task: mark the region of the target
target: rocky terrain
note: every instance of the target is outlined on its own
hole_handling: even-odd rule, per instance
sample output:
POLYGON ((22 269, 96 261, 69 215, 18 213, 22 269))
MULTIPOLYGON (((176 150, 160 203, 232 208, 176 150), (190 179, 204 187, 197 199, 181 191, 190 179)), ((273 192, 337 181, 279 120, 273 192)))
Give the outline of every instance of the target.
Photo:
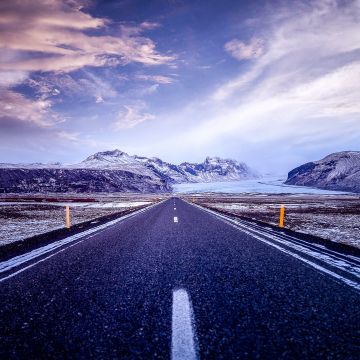
POLYGON ((345 151, 343 152, 333 153, 318 161, 310 162, 302 165, 290 171, 285 184, 292 185, 296 185, 321 188, 321 189, 345 191, 360 193, 360 152, 354 151, 345 151))
POLYGON ((78 164, 64 165, 59 163, 43 164, 39 163, 31 164, 0 164, 0 193, 62 193, 66 192, 79 193, 93 192, 98 193, 129 192, 152 193, 171 191, 171 185, 176 183, 197 182, 226 181, 247 179, 257 177, 256 173, 250 170, 247 165, 233 160, 207 157, 203 163, 183 163, 179 165, 175 165, 165 162, 160 159, 137 156, 131 156, 119 150, 100 152, 90 156, 78 164))
POLYGON ((8 169, 0 169, 0 193, 63 193, 68 192, 72 193, 85 192, 130 192, 151 193, 169 191, 170 189, 166 182, 160 179, 138 174, 132 172, 120 170, 80 169, 56 169, 52 168, 46 169, 28 169, 24 168, 16 169, 6 168, 8 169))

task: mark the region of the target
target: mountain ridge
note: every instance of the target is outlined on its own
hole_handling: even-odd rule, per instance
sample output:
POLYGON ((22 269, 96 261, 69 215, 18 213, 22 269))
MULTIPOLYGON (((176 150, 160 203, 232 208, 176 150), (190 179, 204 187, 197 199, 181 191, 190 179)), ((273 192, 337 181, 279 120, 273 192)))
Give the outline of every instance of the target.
POLYGON ((17 192, 36 191, 40 192, 53 190, 57 192, 74 191, 84 192, 88 191, 105 192, 121 191, 152 192, 171 191, 171 185, 179 183, 223 181, 240 180, 258 177, 257 173, 252 170, 244 163, 235 160, 209 156, 201 163, 184 162, 178 165, 171 164, 155 157, 150 158, 136 155, 132 156, 117 149, 108 151, 98 152, 89 156, 78 164, 71 164, 49 163, 16 164, 0 163, 0 192, 17 192), (134 184, 129 182, 132 177, 137 179, 135 190, 134 184), (86 186, 86 177, 88 173, 89 186, 86 186), (104 181, 104 188, 100 186, 104 181), (49 185, 49 180, 54 186, 49 185), (142 180, 144 186, 140 185, 142 180))
POLYGON ((328 190, 346 191, 360 193, 360 151, 343 151, 330 154, 319 160, 303 164, 293 169, 288 173, 288 177, 284 184, 294 185, 315 187, 328 190))

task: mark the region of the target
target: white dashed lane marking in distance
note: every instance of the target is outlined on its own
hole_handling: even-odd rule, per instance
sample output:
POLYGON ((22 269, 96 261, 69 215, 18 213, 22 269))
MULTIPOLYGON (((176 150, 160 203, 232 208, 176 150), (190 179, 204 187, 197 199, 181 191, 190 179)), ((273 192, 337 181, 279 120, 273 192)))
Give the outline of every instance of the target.
POLYGON ((178 223, 178 217, 174 217, 174 223, 178 223))
POLYGON ((177 289, 173 291, 172 318, 172 328, 171 351, 171 360, 197 360, 198 358, 197 344, 193 313, 190 298, 186 290, 184 289, 177 289))

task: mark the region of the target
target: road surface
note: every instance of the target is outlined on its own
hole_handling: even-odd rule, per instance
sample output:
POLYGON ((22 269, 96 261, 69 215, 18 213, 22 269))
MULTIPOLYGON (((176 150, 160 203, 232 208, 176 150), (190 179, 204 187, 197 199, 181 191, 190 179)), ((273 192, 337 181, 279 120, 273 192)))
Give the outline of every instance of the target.
POLYGON ((0 359, 74 358, 79 359, 292 359, 360 359, 360 258, 338 253, 256 225, 230 221, 176 198, 172 198, 150 208, 96 230, 0 263, 0 359))

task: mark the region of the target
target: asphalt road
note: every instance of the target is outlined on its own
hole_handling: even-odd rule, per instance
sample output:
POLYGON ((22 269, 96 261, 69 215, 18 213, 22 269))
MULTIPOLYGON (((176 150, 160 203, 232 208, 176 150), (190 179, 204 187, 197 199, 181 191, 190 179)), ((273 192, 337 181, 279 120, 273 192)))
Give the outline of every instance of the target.
POLYGON ((90 359, 255 359, 360 359, 360 294, 357 273, 360 259, 339 254, 319 252, 319 256, 311 255, 317 248, 301 251, 301 244, 296 247, 286 244, 287 238, 282 240, 242 225, 238 226, 178 199, 169 200, 112 225, 43 253, 18 259, 0 273, 0 359, 90 359))

